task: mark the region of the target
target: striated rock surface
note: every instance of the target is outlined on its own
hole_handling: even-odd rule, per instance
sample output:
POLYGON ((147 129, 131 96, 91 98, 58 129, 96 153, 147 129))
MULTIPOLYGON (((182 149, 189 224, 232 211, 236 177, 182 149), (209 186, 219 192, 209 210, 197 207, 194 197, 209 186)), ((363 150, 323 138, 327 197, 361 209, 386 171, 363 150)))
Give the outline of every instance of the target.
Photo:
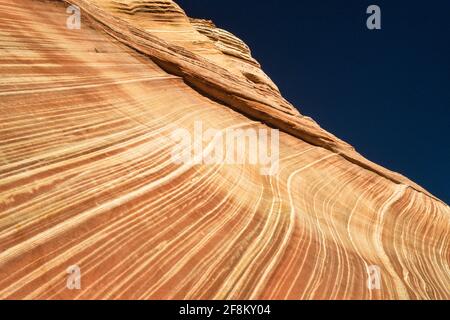
POLYGON ((242 41, 206 20, 190 19, 175 2, 168 0, 72 0, 68 2, 31 0, 0 0, 0 298, 55 299, 450 299, 450 208, 409 179, 366 160, 349 145, 322 129, 311 119, 303 116, 286 100, 251 55, 250 50, 242 41), (177 128, 192 130, 200 120, 206 128, 277 128, 281 130, 279 172, 273 176, 262 176, 255 165, 176 163, 170 158, 175 142, 170 134, 177 128), (66 8, 71 3, 83 9, 81 30, 68 30, 66 8), (67 268, 78 265, 81 272, 81 289, 67 289, 67 268), (372 291, 367 287, 374 265, 380 272, 380 288, 372 291))

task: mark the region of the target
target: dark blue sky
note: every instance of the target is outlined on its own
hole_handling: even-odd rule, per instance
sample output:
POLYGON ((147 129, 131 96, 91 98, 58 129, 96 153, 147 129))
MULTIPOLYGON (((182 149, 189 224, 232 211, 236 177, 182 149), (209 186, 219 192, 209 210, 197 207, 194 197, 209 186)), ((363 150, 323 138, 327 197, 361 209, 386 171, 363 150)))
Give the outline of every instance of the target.
POLYGON ((311 116, 324 128, 353 145, 358 151, 371 160, 409 177, 446 202, 450 204, 450 186, 449 182, 450 148, 449 138, 450 128, 450 0, 415 1, 411 0, 366 1, 362 0, 312 0, 308 1, 298 0, 272 1, 264 0, 175 0, 192 17, 213 19, 217 26, 233 32, 249 45, 255 58, 261 63, 265 71, 279 87, 285 97, 305 115, 311 116), (382 14, 382 31, 369 31, 366 26, 366 8, 373 3, 380 6, 382 14))

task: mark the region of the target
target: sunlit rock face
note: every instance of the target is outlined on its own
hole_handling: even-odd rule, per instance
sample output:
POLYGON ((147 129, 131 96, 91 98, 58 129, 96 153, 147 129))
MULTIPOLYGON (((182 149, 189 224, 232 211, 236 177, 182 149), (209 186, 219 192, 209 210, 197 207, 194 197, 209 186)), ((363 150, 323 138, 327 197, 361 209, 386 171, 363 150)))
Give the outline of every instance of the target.
POLYGON ((74 0, 69 2, 81 8, 81 30, 67 28, 67 3, 56 1, 0 0, 0 298, 61 299, 450 299, 450 211, 448 206, 408 179, 364 159, 349 145, 322 129, 285 100, 242 41, 208 21, 189 18, 174 1, 74 0), (261 175, 260 165, 219 163, 173 162, 174 130, 182 128, 192 133, 199 122, 206 129, 279 129, 279 169, 272 175, 261 175), (72 270, 79 270, 79 287, 70 285, 72 270))

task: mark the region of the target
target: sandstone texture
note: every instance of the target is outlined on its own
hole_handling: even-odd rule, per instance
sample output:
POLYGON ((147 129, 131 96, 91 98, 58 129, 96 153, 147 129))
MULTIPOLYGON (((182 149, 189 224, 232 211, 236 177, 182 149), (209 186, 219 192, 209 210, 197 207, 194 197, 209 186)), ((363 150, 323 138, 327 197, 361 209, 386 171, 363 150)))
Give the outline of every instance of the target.
POLYGON ((245 43, 230 33, 215 26, 211 21, 189 18, 175 2, 170 0, 71 0, 67 2, 43 0, 0 0, 0 299, 450 299, 450 209, 447 205, 407 178, 371 162, 356 152, 353 147, 326 131, 283 98, 277 87, 263 71, 245 43), (174 163, 171 153, 176 143, 170 136, 174 129, 182 127, 192 131, 199 120, 207 127, 225 130, 229 128, 280 129, 280 160, 277 175, 263 176, 256 165, 174 163), (68 5, 77 5, 81 10, 81 30, 67 29, 68 5), (68 268, 75 265, 81 269, 81 289, 67 289, 68 268), (381 285, 376 291, 367 287, 372 265, 380 269, 381 285))

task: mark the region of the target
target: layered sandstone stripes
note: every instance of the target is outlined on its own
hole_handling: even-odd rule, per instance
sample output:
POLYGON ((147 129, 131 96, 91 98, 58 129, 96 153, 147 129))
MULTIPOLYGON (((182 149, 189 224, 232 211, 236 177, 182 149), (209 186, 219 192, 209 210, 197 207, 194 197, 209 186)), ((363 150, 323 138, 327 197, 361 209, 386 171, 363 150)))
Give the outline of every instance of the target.
POLYGON ((297 112, 282 96, 241 41, 207 21, 189 19, 174 1, 74 0, 83 10, 81 31, 66 29, 67 4, 59 1, 0 0, 0 298, 57 299, 450 299, 450 208, 406 178, 371 163, 357 154, 352 148, 297 112), (170 135, 177 128, 192 129, 197 120, 211 128, 265 128, 269 125, 280 128, 280 170, 276 176, 261 176, 258 166, 219 164, 215 165, 175 164, 170 156, 175 144, 170 135), (82 271, 81 290, 69 290, 66 285, 68 266, 78 265, 82 271), (382 277, 381 290, 368 290, 368 266, 379 266, 382 277))

